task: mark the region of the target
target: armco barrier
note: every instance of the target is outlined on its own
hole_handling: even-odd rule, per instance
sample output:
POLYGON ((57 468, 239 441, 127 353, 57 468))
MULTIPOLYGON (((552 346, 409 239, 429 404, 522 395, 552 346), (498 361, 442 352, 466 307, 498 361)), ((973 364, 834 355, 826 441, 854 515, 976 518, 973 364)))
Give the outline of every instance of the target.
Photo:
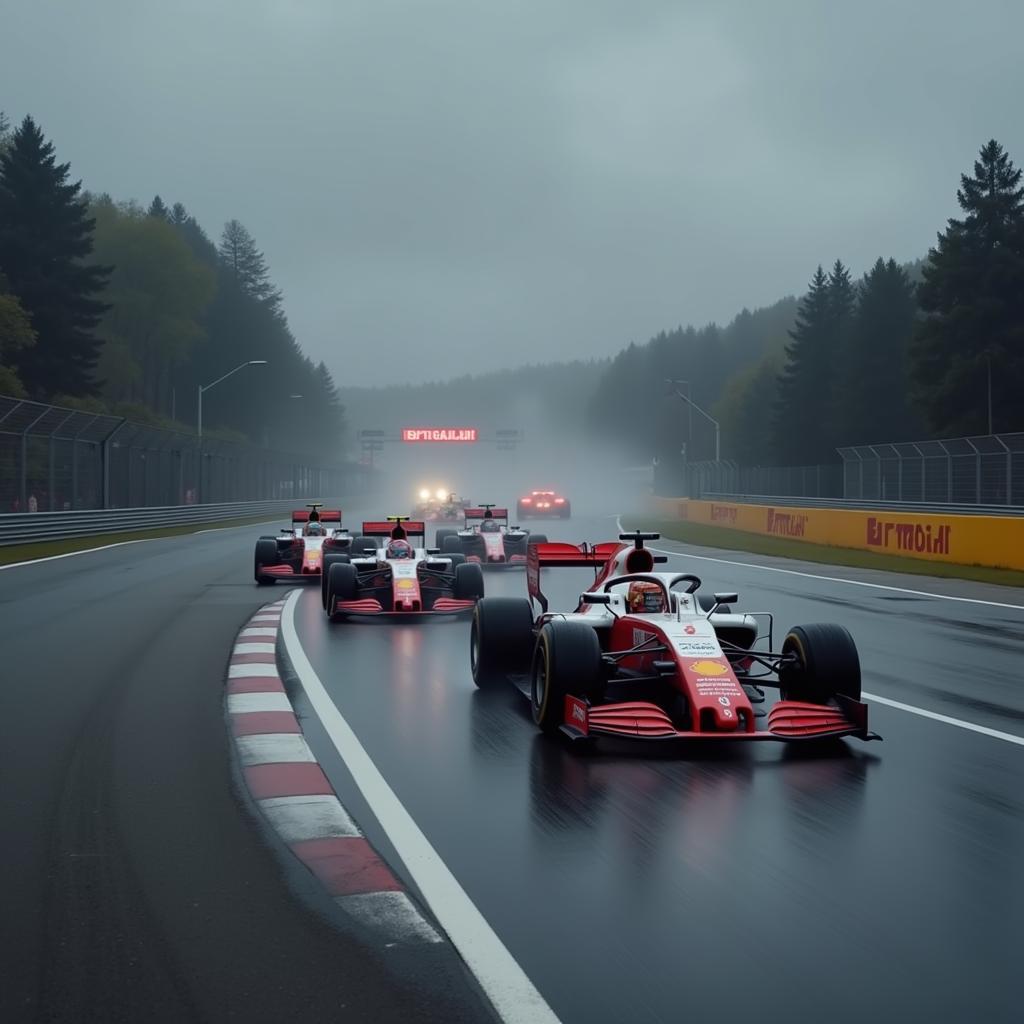
POLYGON ((763 536, 775 536, 803 542, 948 563, 1024 570, 1024 520, 1019 517, 852 509, 751 505, 741 503, 655 498, 655 511, 661 517, 726 528, 763 536))
POLYGON ((306 501, 299 499, 286 500, 111 510, 22 513, 0 515, 0 546, 58 540, 76 537, 138 531, 203 523, 216 523, 265 515, 269 518, 279 515, 286 515, 293 509, 302 507, 306 501))

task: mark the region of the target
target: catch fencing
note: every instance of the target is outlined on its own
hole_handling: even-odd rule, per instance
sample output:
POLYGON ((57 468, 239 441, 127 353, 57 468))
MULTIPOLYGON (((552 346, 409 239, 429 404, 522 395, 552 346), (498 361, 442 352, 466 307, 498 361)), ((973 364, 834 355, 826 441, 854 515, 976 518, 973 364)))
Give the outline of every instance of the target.
POLYGON ((829 499, 883 503, 891 506, 906 503, 948 506, 1024 506, 1024 432, 940 440, 854 446, 837 449, 841 461, 833 464, 791 467, 745 466, 729 461, 663 463, 655 466, 655 493, 667 497, 686 497, 697 500, 732 495, 815 500, 829 499))
POLYGON ((1008 506, 1024 505, 1024 432, 940 440, 856 446, 838 449, 843 462, 843 497, 860 500, 1008 506))
POLYGON ((363 471, 353 463, 319 464, 306 457, 279 452, 252 445, 138 423, 119 417, 53 406, 0 396, 0 513, 48 512, 93 509, 160 507, 199 504, 290 499, 305 495, 346 494, 359 487, 363 471))

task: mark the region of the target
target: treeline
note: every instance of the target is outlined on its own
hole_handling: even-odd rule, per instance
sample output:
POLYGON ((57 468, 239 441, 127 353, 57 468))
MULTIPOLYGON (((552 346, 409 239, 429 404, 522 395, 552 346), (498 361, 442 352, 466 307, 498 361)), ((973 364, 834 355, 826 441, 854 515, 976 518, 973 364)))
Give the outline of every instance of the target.
POLYGON ((950 220, 923 263, 905 266, 881 257, 857 283, 840 260, 813 273, 807 294, 755 312, 744 311, 727 328, 679 329, 622 351, 604 373, 591 404, 590 423, 595 430, 628 441, 638 456, 678 459, 684 443, 690 460, 714 457, 714 425, 675 395, 686 394, 720 425, 721 455, 748 465, 808 465, 835 461, 838 446, 1024 430, 1024 189, 1020 188, 1021 172, 994 139, 983 147, 971 173, 962 175, 957 197, 963 217, 950 220), (607 415, 615 398, 628 415, 607 415), (689 381, 688 385, 666 385, 666 379, 689 381))
POLYGON ((30 116, 14 131, 0 114, 0 393, 103 411, 192 430, 197 426, 198 390, 244 363, 255 362, 218 385, 203 401, 203 430, 327 458, 337 455, 343 443, 344 411, 328 368, 307 358, 288 326, 280 291, 274 285, 264 256, 246 228, 236 220, 227 221, 216 245, 181 203, 167 204, 157 195, 148 207, 84 193, 30 116))

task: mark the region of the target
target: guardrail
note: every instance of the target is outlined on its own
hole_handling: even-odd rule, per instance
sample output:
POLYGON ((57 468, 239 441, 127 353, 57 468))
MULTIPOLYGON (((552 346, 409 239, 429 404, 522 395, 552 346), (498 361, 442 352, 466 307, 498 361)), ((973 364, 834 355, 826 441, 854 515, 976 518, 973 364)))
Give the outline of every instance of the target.
POLYGON ((120 533, 204 523, 216 523, 265 514, 270 518, 303 506, 304 500, 289 499, 273 501, 137 508, 133 509, 18 513, 0 515, 0 546, 6 546, 88 536, 120 533))
POLYGON ((890 501, 876 501, 830 498, 809 498, 793 496, 777 496, 717 493, 704 493, 702 500, 738 504, 804 508, 824 508, 950 515, 1024 516, 1024 506, 999 504, 991 505, 930 503, 890 501))

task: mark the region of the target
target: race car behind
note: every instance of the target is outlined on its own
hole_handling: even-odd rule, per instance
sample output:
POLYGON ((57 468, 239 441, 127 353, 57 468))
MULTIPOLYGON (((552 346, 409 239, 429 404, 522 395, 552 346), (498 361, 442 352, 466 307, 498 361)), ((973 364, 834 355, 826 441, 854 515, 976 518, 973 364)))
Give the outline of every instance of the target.
POLYGON ((508 524, 508 509, 488 504, 465 509, 465 526, 460 530, 441 528, 436 531, 436 546, 444 553, 462 553, 468 561, 477 563, 488 568, 511 567, 526 567, 528 544, 547 543, 547 536, 533 533, 508 524))
POLYGON ((567 498, 555 491, 549 490, 535 490, 519 498, 517 502, 517 517, 521 520, 528 518, 560 518, 567 519, 571 517, 571 503, 567 498))
POLYGON ((341 620, 351 616, 411 616, 457 614, 471 611, 484 594, 483 576, 479 565, 470 563, 460 554, 445 554, 413 545, 414 538, 425 538, 425 523, 402 516, 390 516, 384 521, 363 522, 361 535, 355 539, 353 555, 332 555, 325 579, 323 594, 324 609, 330 620, 341 620))
POLYGON ((307 508, 293 511, 290 526, 282 528, 278 535, 264 535, 257 540, 254 556, 254 578, 258 585, 270 585, 281 579, 291 581, 317 579, 321 577, 324 558, 331 553, 348 552, 353 538, 341 525, 342 515, 341 510, 324 510, 322 503, 309 503, 307 508))

